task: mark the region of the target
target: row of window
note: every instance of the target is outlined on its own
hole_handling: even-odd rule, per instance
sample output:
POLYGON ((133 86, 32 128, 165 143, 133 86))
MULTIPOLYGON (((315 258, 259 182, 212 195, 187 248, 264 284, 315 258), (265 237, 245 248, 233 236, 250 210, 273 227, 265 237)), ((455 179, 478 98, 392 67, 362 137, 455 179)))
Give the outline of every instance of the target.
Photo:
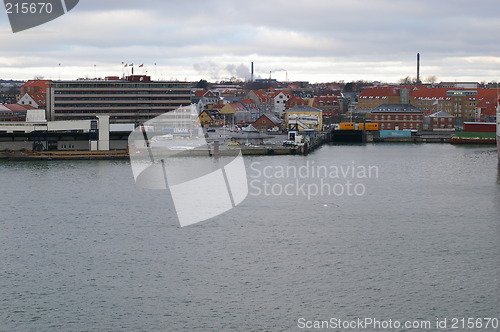
POLYGON ((382 115, 380 116, 374 115, 373 120, 400 120, 398 119, 413 121, 419 121, 423 118, 420 116, 415 116, 409 115, 411 116, 403 115, 404 116, 394 115, 395 116, 387 115, 388 116, 382 115))
MULTIPOLYGON (((156 107, 164 107, 181 106, 183 103, 170 103, 152 104, 154 103, 148 104, 135 103, 137 104, 116 103, 118 104, 55 104, 55 108, 102 108, 125 107, 141 108, 156 107)), ((184 103, 184 105, 186 104, 188 103, 184 103)))
POLYGON ((122 110, 124 109, 118 110, 55 110, 54 113, 57 114, 91 114, 102 113, 106 114, 111 113, 139 113, 143 114, 152 113, 156 114, 159 113, 163 113, 167 112, 172 111, 172 107, 168 109, 150 110, 136 110, 138 109, 130 110, 122 110))
POLYGON ((114 94, 121 95, 132 94, 136 95, 143 94, 159 94, 157 95, 166 94, 191 95, 189 90, 158 90, 160 91, 154 90, 100 90, 84 91, 62 90, 57 90, 53 93, 56 95, 86 95, 84 94, 91 95, 108 94, 112 95, 114 94))
POLYGON ((67 88, 76 89, 80 88, 93 89, 112 88, 121 89, 128 89, 132 88, 145 89, 159 88, 163 89, 182 88, 189 89, 189 84, 183 83, 56 83, 55 88, 67 88))
POLYGON ((55 100, 56 103, 62 101, 127 101, 144 100, 142 101, 149 100, 154 100, 167 101, 174 100, 191 101, 181 96, 178 97, 115 97, 117 98, 109 97, 100 97, 102 98, 94 97, 84 97, 80 98, 68 97, 57 97, 55 100))
POLYGON ((361 99, 383 99, 383 100, 387 99, 387 96, 360 96, 361 99))
MULTIPOLYGON (((403 125, 403 129, 420 129, 420 124, 418 123, 408 123, 410 124, 404 123, 403 125)), ((398 124, 389 124, 381 123, 380 126, 381 129, 393 129, 398 124)))

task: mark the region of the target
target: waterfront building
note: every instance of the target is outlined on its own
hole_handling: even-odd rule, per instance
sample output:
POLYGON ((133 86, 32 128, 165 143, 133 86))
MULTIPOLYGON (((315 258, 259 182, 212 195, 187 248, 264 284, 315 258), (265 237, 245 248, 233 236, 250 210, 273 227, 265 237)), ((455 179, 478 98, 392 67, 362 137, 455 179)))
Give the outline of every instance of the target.
POLYGON ((419 108, 427 115, 439 112, 445 112, 455 117, 455 125, 460 125, 464 122, 473 121, 490 121, 494 117, 495 111, 495 99, 497 94, 496 89, 491 89, 477 88, 477 84, 469 83, 471 84, 462 83, 464 84, 441 84, 440 87, 426 86, 404 87, 380 87, 368 88, 363 91, 359 97, 357 107, 358 110, 369 110, 386 103, 396 104, 410 104, 419 108))
POLYGON ((316 108, 309 106, 300 106, 292 108, 286 111, 284 117, 286 129, 290 129, 291 124, 296 125, 303 130, 312 129, 317 131, 321 131, 323 127, 323 120, 322 111, 316 108))
POLYGON ((160 115, 191 103, 191 84, 186 82, 177 82, 151 81, 149 76, 134 75, 122 80, 118 79, 63 81, 56 81, 51 83, 47 96, 47 120, 65 120, 92 119, 99 115, 109 115, 111 123, 141 123, 160 115))
POLYGON ((455 131, 455 117, 447 112, 440 111, 427 116, 424 119, 424 129, 431 131, 455 131))
POLYGON ((366 116, 370 118, 371 122, 378 123, 380 130, 423 130, 423 118, 424 114, 422 110, 412 105, 406 104, 383 104, 371 110, 372 111, 366 116))
POLYGON ((282 121, 275 116, 270 114, 264 114, 261 116, 253 123, 253 127, 260 131, 265 132, 272 129, 277 128, 275 127, 280 128, 281 126, 282 121))

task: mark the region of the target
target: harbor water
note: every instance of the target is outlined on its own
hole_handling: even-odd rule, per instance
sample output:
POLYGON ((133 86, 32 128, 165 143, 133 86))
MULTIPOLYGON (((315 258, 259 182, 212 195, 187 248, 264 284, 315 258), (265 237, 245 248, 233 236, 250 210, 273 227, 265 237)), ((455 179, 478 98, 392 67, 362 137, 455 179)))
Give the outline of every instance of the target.
MULTIPOLYGON (((484 146, 456 146, 445 144, 368 144, 364 145, 325 145, 307 156, 253 156, 244 158, 249 184, 248 196, 240 205, 222 215, 192 226, 180 228, 169 191, 137 188, 128 161, 66 161, 22 162, 0 161, 0 331, 298 331, 317 321, 334 322, 370 318, 382 321, 432 322, 431 331, 452 331, 452 319, 500 318, 500 180, 495 147, 484 146), (437 329, 436 322, 446 320, 446 328, 437 329)), ((345 331, 340 326, 322 330, 345 331)), ((385 330, 405 331, 409 328, 389 328, 385 330)))

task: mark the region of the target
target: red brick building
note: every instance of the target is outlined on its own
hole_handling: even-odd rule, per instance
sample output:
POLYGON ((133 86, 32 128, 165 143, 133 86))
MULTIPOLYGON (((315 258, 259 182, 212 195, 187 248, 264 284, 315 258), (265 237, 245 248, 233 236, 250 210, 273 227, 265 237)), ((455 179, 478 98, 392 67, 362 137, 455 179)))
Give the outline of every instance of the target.
POLYGON ((455 117, 452 115, 448 113, 440 111, 428 116, 429 121, 428 122, 428 127, 427 129, 431 131, 454 131, 455 129, 455 117))
POLYGON ((412 105, 406 104, 383 104, 371 110, 369 117, 372 123, 379 123, 379 130, 409 130, 414 129, 419 131, 423 129, 423 121, 424 115, 423 111, 412 105))
POLYGON ((334 96, 319 96, 321 97, 316 97, 314 98, 312 106, 323 111, 323 116, 330 116, 337 115, 341 113, 340 107, 340 103, 338 97, 334 96))

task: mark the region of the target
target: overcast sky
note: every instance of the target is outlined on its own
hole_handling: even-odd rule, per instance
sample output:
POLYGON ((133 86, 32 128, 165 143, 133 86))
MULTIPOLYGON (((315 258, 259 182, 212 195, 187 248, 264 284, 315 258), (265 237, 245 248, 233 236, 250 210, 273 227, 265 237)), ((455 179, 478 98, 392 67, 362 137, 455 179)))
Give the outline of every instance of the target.
POLYGON ((255 63, 256 77, 271 77, 280 80, 306 80, 312 82, 350 81, 363 79, 395 82, 406 76, 416 77, 416 52, 421 53, 421 77, 437 76, 438 81, 500 81, 500 0, 292 0, 259 0, 247 1, 225 0, 80 0, 78 6, 64 16, 36 28, 13 34, 4 9, 1 14, 0 33, 0 79, 31 79, 37 75, 50 79, 74 79, 80 77, 101 77, 131 73, 122 63, 134 63, 136 75, 146 73, 156 79, 198 80, 202 78, 212 81, 227 79, 233 77, 248 78, 251 61, 255 63))

